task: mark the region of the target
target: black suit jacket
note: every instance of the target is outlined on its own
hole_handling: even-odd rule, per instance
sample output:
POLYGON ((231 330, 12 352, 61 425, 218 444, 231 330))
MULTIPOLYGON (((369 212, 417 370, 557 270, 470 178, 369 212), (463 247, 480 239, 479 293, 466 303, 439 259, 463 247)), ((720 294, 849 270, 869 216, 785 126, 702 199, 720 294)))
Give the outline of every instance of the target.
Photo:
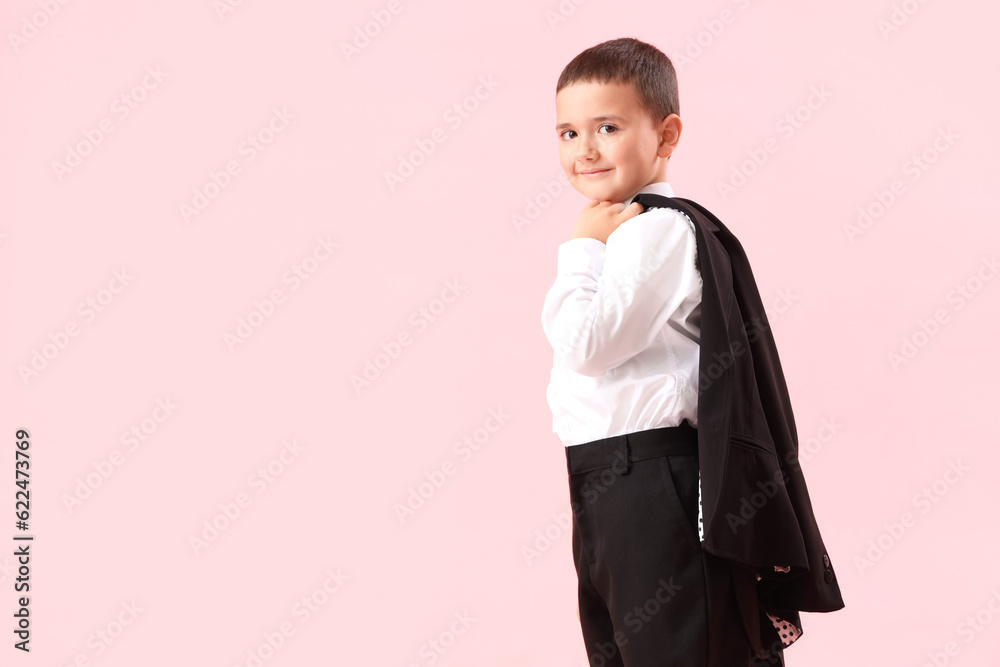
MULTIPOLYGON (((697 264, 703 280, 698 401, 698 432, 705 550, 755 572, 760 578, 755 591, 760 610, 794 624, 801 633, 798 611, 826 612, 844 607, 837 579, 820 534, 799 463, 797 434, 787 389, 769 324, 746 254, 738 240, 710 211, 690 200, 640 192, 634 199, 647 208, 669 207, 686 213, 694 223, 697 241, 697 264)), ((757 619, 745 618, 749 629, 757 626, 757 619)))

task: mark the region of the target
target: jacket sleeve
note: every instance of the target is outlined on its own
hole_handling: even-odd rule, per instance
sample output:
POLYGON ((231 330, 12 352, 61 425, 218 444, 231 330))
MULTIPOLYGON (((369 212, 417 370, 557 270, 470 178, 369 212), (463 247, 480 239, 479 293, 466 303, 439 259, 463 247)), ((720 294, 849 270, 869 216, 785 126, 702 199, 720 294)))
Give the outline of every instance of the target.
POLYGON ((682 213, 673 209, 661 208, 645 212, 623 223, 609 237, 606 244, 591 238, 572 239, 559 246, 557 276, 545 299, 542 316, 543 329, 557 356, 561 357, 569 369, 583 375, 598 376, 618 366, 651 344, 681 304, 702 283, 695 264, 696 240, 692 222, 682 213))

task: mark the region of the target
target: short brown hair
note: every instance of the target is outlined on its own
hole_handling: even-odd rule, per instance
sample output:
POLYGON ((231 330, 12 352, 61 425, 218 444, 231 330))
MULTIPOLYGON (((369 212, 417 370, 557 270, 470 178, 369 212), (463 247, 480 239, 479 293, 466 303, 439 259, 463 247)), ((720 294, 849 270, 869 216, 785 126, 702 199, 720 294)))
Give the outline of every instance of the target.
POLYGON ((617 38, 591 47, 578 54, 562 71, 557 84, 556 93, 576 82, 625 83, 633 85, 641 105, 657 123, 671 114, 679 114, 678 88, 675 70, 669 58, 656 47, 633 38, 617 38))

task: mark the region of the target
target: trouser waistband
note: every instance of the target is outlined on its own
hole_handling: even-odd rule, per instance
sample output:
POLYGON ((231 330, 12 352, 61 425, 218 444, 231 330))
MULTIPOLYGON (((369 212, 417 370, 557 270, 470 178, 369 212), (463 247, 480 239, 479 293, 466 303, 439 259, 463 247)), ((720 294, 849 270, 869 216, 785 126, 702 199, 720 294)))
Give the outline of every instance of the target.
POLYGON ((698 431, 685 418, 679 426, 663 427, 610 437, 566 447, 567 463, 567 470, 570 475, 604 468, 615 467, 623 474, 628 474, 632 462, 664 456, 687 455, 698 456, 698 431))

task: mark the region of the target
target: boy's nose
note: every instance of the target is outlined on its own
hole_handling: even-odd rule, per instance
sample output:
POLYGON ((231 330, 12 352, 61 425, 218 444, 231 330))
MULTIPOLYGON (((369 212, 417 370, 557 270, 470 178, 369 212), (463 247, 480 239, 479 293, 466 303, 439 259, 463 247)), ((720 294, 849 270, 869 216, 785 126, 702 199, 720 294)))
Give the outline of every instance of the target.
POLYGON ((577 155, 578 159, 584 159, 592 157, 596 155, 596 148, 592 140, 582 137, 578 145, 577 155))

